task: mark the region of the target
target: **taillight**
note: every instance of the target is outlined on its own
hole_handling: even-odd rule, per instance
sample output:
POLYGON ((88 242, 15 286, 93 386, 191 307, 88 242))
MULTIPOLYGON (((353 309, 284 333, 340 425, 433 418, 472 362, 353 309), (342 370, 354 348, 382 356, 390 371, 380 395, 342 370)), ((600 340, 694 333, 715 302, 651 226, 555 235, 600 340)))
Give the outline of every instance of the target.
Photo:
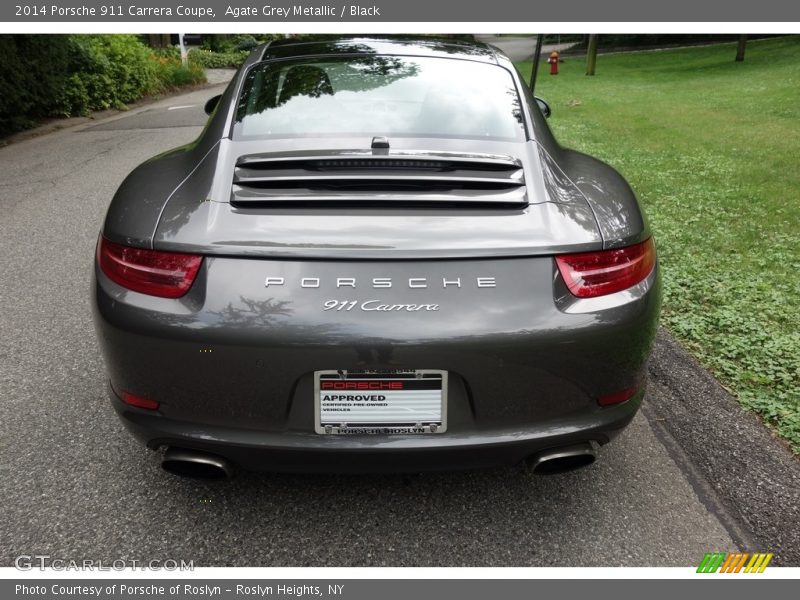
POLYGON ((646 278, 653 270, 656 255, 653 241, 650 237, 646 242, 622 248, 592 252, 556 256, 556 262, 560 273, 571 293, 579 298, 589 298, 613 293, 632 287, 646 278))
POLYGON ((122 392, 122 400, 127 404, 136 407, 151 410, 157 410, 159 407, 159 402, 127 392, 122 392))
POLYGON ((97 259, 103 273, 114 282, 133 291, 166 298, 177 298, 186 294, 194 281, 202 261, 202 256, 130 247, 111 242, 101 236, 97 247, 97 259))
POLYGON ((622 403, 628 400, 634 396, 638 390, 638 386, 634 386, 609 394, 607 394, 598 398, 598 404, 601 406, 609 406, 622 403))

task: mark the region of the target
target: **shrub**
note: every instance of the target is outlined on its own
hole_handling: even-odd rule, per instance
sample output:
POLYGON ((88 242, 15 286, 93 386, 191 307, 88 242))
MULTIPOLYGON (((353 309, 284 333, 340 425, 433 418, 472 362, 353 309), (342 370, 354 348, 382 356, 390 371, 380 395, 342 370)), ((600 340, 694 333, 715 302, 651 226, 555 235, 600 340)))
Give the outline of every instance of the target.
POLYGON ((146 95, 162 92, 176 87, 206 81, 201 64, 182 65, 178 50, 170 48, 153 51, 133 35, 0 35, 0 52, 4 59, 0 63, 0 136, 28 127, 43 117, 84 115, 94 110, 122 107, 146 95))
POLYGON ((69 77, 70 41, 68 36, 58 35, 47 36, 37 35, 0 35, 0 126, 0 135, 26 128, 34 125, 36 119, 49 115, 58 110, 62 94, 69 77))
POLYGON ((121 107, 158 88, 157 68, 151 51, 132 35, 76 35, 71 37, 71 74, 68 87, 64 90, 63 114, 87 114, 93 110, 121 107))
POLYGON ((249 51, 245 50, 229 52, 213 52, 209 50, 201 49, 192 49, 189 53, 189 60, 190 64, 195 64, 203 68, 230 68, 228 67, 238 68, 248 56, 249 51))
POLYGON ((225 54, 244 50, 248 51, 257 45, 277 39, 282 36, 276 34, 211 34, 204 37, 201 48, 212 52, 225 54))
POLYGON ((192 49, 189 54, 191 61, 206 68, 238 68, 244 61, 252 49, 259 45, 283 37, 277 34, 211 34, 205 36, 201 47, 192 49))
POLYGON ((182 64, 179 52, 176 52, 177 56, 159 56, 155 58, 157 72, 158 88, 150 90, 149 94, 166 91, 169 89, 205 82, 206 79, 203 67, 195 63, 190 62, 185 66, 182 64))
POLYGON ((259 44, 258 40, 251 35, 242 35, 244 36, 239 36, 233 49, 235 51, 250 51, 259 44))

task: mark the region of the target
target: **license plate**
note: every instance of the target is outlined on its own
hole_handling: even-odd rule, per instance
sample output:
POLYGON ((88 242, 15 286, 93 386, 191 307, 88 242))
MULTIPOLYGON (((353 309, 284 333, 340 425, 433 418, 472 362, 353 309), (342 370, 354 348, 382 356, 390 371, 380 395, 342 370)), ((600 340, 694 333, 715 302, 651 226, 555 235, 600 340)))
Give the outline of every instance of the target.
POLYGON ((331 370, 315 372, 315 431, 320 434, 437 434, 446 432, 447 371, 421 369, 396 371, 343 371, 331 370))

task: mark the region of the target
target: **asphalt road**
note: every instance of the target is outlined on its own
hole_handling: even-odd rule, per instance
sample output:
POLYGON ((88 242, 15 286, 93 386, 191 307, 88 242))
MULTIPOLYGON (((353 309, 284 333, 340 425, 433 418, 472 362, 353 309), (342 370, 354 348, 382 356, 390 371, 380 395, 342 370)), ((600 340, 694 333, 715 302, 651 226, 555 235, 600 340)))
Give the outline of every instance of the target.
MULTIPOLYGON (((526 35, 520 36, 485 34, 476 34, 475 39, 498 47, 514 62, 532 59, 535 51, 536 39, 536 35, 526 35)), ((555 50, 560 52, 574 45, 574 43, 563 43, 559 44, 543 44, 541 54, 542 60, 546 60, 550 53, 555 50)))
POLYGON ((554 476, 536 476, 519 467, 467 473, 402 476, 308 476, 244 474, 220 484, 182 480, 161 472, 157 455, 139 445, 126 433, 106 400, 104 368, 90 319, 89 282, 95 241, 109 200, 124 176, 143 159, 197 137, 204 123, 203 102, 217 91, 209 89, 175 97, 96 123, 86 124, 0 147, 0 329, 0 499, 0 565, 10 566, 17 555, 39 553, 67 559, 193 559, 198 566, 591 566, 696 565, 706 551, 774 550, 784 564, 798 564, 797 461, 756 422, 740 411, 716 384, 663 335, 659 338, 646 408, 614 443, 601 449, 598 462, 585 470, 554 476), (707 422, 714 422, 716 406, 723 406, 722 424, 694 432, 693 402, 704 402, 707 422), (746 476, 730 466, 742 464, 752 472, 746 476), (711 443, 716 453, 702 452, 711 443))

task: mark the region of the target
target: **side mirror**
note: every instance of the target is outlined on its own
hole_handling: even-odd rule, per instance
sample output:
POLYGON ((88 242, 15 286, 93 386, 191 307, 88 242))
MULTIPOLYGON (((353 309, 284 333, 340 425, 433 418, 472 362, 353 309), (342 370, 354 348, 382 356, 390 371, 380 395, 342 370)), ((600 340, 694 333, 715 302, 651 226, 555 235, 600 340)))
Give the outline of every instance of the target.
POLYGON ((207 115, 211 115, 214 111, 218 104, 222 96, 220 95, 216 95, 207 101, 204 106, 204 110, 207 115))
POLYGON ((551 115, 551 107, 546 101, 539 97, 535 97, 539 109, 545 118, 549 118, 551 115))

